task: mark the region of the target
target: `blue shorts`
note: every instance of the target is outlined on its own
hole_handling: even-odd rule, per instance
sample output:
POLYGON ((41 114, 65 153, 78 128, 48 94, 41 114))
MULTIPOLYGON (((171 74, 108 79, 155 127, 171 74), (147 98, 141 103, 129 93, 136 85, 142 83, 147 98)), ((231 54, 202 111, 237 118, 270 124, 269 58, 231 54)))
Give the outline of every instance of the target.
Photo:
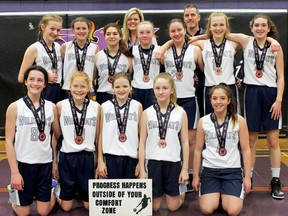
POLYGON ((241 168, 231 168, 221 169, 209 168, 205 167, 202 169, 201 178, 201 185, 199 193, 200 196, 203 195, 211 193, 217 193, 229 195, 238 197, 242 199, 244 199, 244 192, 242 170, 241 168))
POLYGON ((23 178, 24 182, 24 190, 20 191, 13 189, 10 192, 10 200, 13 195, 14 199, 12 200, 19 200, 14 204, 22 206, 28 206, 33 203, 34 197, 38 201, 45 202, 49 202, 51 198, 51 193, 52 171, 52 163, 38 164, 30 164, 18 162, 18 167, 19 171, 23 178))
POLYGON ((148 174, 148 178, 152 179, 153 190, 153 197, 160 197, 164 194, 166 194, 172 196, 177 196, 180 194, 179 189, 179 182, 178 184, 179 177, 181 170, 181 162, 160 161, 152 160, 148 160, 147 167, 148 174))
POLYGON ((57 104, 61 99, 61 87, 59 83, 48 83, 46 90, 43 93, 43 99, 45 99, 54 103, 55 104, 57 104))
MULTIPOLYGON (((79 152, 71 153, 66 153, 60 152, 58 165, 59 173, 60 194, 59 195, 60 199, 65 200, 70 200, 74 199, 75 193, 79 191, 80 197, 83 201, 88 202, 88 179, 95 179, 95 166, 94 153, 92 152, 83 151, 79 152)), ((50 182, 50 188, 51 186, 51 180, 50 182)))
POLYGON ((122 156, 107 154, 105 154, 105 160, 108 173, 108 178, 111 179, 135 179, 135 171, 138 161, 138 159, 135 159, 128 156, 122 156))
POLYGON ((143 89, 133 88, 133 99, 134 99, 138 101, 142 104, 143 108, 144 111, 146 109, 155 103, 156 101, 153 89, 143 89))
POLYGON ((244 94, 244 100, 245 102, 244 107, 245 113, 245 117, 247 121, 248 128, 250 132, 261 132, 261 125, 265 131, 268 131, 277 129, 281 129, 282 117, 277 120, 272 119, 270 110, 277 97, 277 88, 263 86, 247 85, 244 94))
POLYGON ((113 97, 113 95, 105 92, 96 92, 96 100, 100 105, 105 102, 112 99, 113 97))
MULTIPOLYGON (((213 110, 209 96, 209 93, 211 89, 213 86, 205 86, 204 89, 204 96, 205 94, 204 103, 204 113, 205 115, 209 114, 213 112, 213 110)), ((228 85, 230 88, 233 94, 237 107, 237 111, 240 115, 240 110, 239 95, 238 90, 236 85, 235 84, 233 85, 228 85)))
POLYGON ((190 97, 192 98, 178 98, 177 100, 177 104, 182 107, 186 112, 188 119, 188 129, 195 129, 197 128, 197 124, 200 117, 199 116, 199 111, 197 102, 195 97, 190 97))

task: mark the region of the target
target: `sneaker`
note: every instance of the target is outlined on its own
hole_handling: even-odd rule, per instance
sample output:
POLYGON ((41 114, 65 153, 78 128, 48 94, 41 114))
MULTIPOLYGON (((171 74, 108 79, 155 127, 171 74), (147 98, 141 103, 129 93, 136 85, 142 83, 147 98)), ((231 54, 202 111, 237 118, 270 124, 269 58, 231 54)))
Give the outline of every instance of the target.
POLYGON ((187 186, 187 192, 193 192, 194 190, 192 186, 193 176, 193 174, 189 174, 189 178, 187 186))
POLYGON ((284 192, 282 190, 282 185, 279 178, 275 177, 273 177, 271 181, 271 196, 275 199, 284 199, 284 192))

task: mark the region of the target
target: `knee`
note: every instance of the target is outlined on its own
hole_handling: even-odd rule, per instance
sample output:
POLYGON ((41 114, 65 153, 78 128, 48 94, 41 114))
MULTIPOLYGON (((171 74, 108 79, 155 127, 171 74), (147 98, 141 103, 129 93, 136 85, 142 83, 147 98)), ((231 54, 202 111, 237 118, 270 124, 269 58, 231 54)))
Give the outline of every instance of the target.
POLYGON ((168 210, 172 212, 177 210, 181 207, 178 205, 171 205, 173 206, 169 205, 171 206, 167 205, 168 210))
POLYGON ((30 206, 26 208, 25 206, 24 208, 19 206, 15 204, 12 204, 12 208, 17 215, 20 216, 28 216, 30 213, 30 206))
POLYGON ((65 212, 68 212, 72 210, 72 206, 63 205, 62 207, 61 205, 61 209, 65 212))
POLYGON ((269 142, 269 148, 272 150, 278 150, 279 148, 279 144, 278 140, 273 140, 269 142))
POLYGON ((155 211, 155 212, 160 210, 160 206, 157 206, 153 205, 153 211, 155 211))
POLYGON ((211 206, 206 205, 202 205, 201 207, 200 205, 201 212, 205 215, 209 215, 213 214, 213 213, 216 209, 211 206))
POLYGON ((43 216, 47 216, 49 214, 50 210, 51 209, 46 208, 48 209, 44 208, 38 208, 37 211, 39 215, 43 216))
POLYGON ((223 208, 227 213, 229 216, 236 216, 240 214, 241 208, 230 206, 231 207, 227 207, 226 210, 223 206, 223 208))

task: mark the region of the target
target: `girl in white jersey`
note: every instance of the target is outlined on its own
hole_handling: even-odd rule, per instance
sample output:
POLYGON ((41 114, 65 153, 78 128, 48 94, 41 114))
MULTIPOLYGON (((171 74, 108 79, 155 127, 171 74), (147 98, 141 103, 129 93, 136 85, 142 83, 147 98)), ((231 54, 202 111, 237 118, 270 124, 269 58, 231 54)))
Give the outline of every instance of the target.
POLYGON ((142 105, 144 110, 156 102, 155 101, 153 90, 153 81, 155 77, 159 74, 160 70, 160 63, 155 57, 155 53, 159 47, 152 44, 152 39, 154 36, 154 28, 152 23, 148 21, 143 21, 138 25, 137 30, 137 36, 139 40, 140 44, 132 47, 131 51, 134 57, 133 60, 133 77, 132 81, 133 91, 133 98, 139 101, 142 105))
MULTIPOLYGON (((214 12, 209 15, 206 30, 206 36, 208 39, 204 40, 199 40, 193 43, 201 48, 204 65, 205 82, 204 95, 205 95, 203 103, 204 103, 204 113, 207 115, 213 111, 212 107, 210 103, 209 94, 209 90, 215 85, 217 85, 222 82, 227 84, 231 89, 236 100, 237 106, 237 112, 240 112, 239 98, 238 94, 238 90, 236 84, 236 80, 234 74, 234 57, 237 50, 241 48, 241 44, 226 39, 226 35, 230 33, 230 27, 229 20, 226 14, 222 12, 214 12)), ((198 37, 201 39, 204 36, 197 36, 198 37)))
POLYGON ((76 37, 73 41, 65 42, 61 47, 61 51, 62 59, 64 60, 63 65, 63 83, 62 90, 64 90, 62 93, 62 99, 68 98, 68 92, 70 88, 70 79, 72 75, 73 75, 75 71, 82 71, 88 74, 91 81, 90 85, 91 90, 94 91, 94 87, 92 86, 92 82, 94 79, 95 55, 98 51, 98 46, 94 43, 90 41, 89 37, 89 33, 91 29, 91 25, 90 21, 83 17, 78 17, 71 22, 71 28, 76 37))
POLYGON ((101 104, 106 101, 112 99, 113 94, 112 87, 111 82, 112 84, 113 77, 116 73, 121 72, 132 72, 132 58, 133 56, 128 49, 123 40, 122 32, 119 26, 115 23, 108 23, 104 28, 104 34, 105 40, 107 44, 107 48, 97 53, 95 58, 96 70, 97 87, 96 100, 101 104))
POLYGON ((256 147, 259 133, 262 126, 267 135, 267 143, 269 148, 272 178, 271 183, 271 196, 276 199, 284 199, 284 194, 279 177, 280 177, 281 153, 279 143, 279 129, 281 129, 282 120, 281 113, 282 100, 284 89, 284 65, 283 52, 281 46, 277 53, 272 53, 271 49, 274 42, 271 38, 277 39, 278 33, 276 26, 268 16, 259 14, 255 16, 251 21, 250 26, 253 36, 243 35, 245 34, 230 34, 229 37, 242 45, 244 54, 244 69, 245 73, 243 82, 247 85, 245 92, 244 98, 245 106, 245 117, 247 120, 249 132, 249 140, 252 153, 252 164, 251 175, 252 177, 256 156, 256 147))
POLYGON ((185 25, 183 21, 179 19, 173 19, 168 23, 169 30, 169 34, 174 44, 166 51, 164 55, 164 59, 161 60, 165 67, 165 70, 171 74, 174 80, 177 91, 177 104, 183 107, 187 114, 188 118, 188 126, 189 148, 190 153, 191 157, 189 161, 189 172, 192 173, 193 162, 192 158, 195 145, 196 128, 199 117, 199 111, 197 101, 195 97, 194 77, 195 73, 196 63, 203 72, 203 63, 200 48, 196 46, 185 43, 185 38, 187 38, 185 25))
POLYGON ((48 82, 48 74, 46 70, 40 66, 32 66, 23 72, 23 81, 27 89, 27 95, 24 97, 10 104, 6 113, 5 140, 6 151, 11 172, 11 177, 10 200, 13 209, 17 215, 30 215, 30 207, 35 198, 37 202, 37 210, 39 215, 48 215, 51 208, 50 202, 51 194, 52 166, 52 153, 50 132, 52 128, 56 137, 59 137, 60 131, 57 115, 57 111, 55 105, 49 101, 42 99, 41 94, 46 87, 48 82))
POLYGON ((47 88, 43 94, 43 98, 51 101, 56 104, 61 98, 61 89, 60 84, 62 77, 62 60, 60 50, 60 45, 54 41, 59 37, 60 31, 62 27, 62 23, 63 21, 61 17, 55 14, 45 14, 42 18, 39 24, 38 41, 29 46, 25 52, 23 59, 18 76, 18 82, 23 84, 23 76, 26 69, 34 64, 44 67, 48 73, 48 83, 47 88))
POLYGON ((115 95, 112 99, 105 102, 101 105, 101 125, 98 149, 98 162, 97 173, 101 178, 118 179, 127 179, 135 178, 138 176, 139 172, 136 166, 138 162, 138 152, 139 130, 139 123, 142 112, 142 105, 137 101, 130 98, 132 88, 130 76, 128 73, 122 72, 117 74, 113 77, 112 84, 112 88, 115 95))
POLYGON ((139 148, 139 160, 140 178, 151 178, 153 183, 153 210, 157 211, 160 209, 163 196, 165 194, 167 208, 171 211, 176 211, 183 204, 185 197, 185 193, 180 191, 181 186, 185 185, 185 181, 188 180, 188 165, 189 155, 188 132, 188 126, 187 115, 183 108, 177 105, 176 87, 172 77, 169 73, 160 73, 154 80, 154 91, 157 102, 144 111, 141 118, 141 125, 139 148), (181 159, 181 149, 183 155, 181 159))
POLYGON ((199 200, 200 208, 203 214, 208 215, 212 214, 219 207, 220 197, 222 200, 222 208, 230 215, 239 215, 243 205, 244 193, 249 193, 251 185, 250 176, 251 158, 251 154, 248 142, 248 131, 245 119, 236 113, 236 104, 231 90, 224 82, 211 88, 210 93, 209 92, 212 107, 214 112, 201 118, 198 123, 196 139, 196 144, 194 156, 194 164, 193 187, 197 192, 199 189, 199 200), (240 147, 242 152, 244 171, 242 170, 240 147), (244 175, 243 179, 242 172, 244 175))
MULTIPOLYGON (((70 211, 73 206, 73 202, 75 194, 75 188, 78 188, 79 195, 83 202, 85 208, 89 209, 88 196, 88 179, 95 179, 95 151, 99 133, 100 111, 100 105, 96 102, 89 99, 91 88, 91 80, 87 74, 77 70, 71 77, 69 82, 71 94, 68 99, 65 99, 57 103, 57 106, 60 124, 63 137, 62 144, 59 148, 59 156, 54 158, 53 165, 55 165, 54 173, 54 178, 59 179, 60 191, 59 191, 56 185, 55 191, 59 204, 64 211, 70 211), (57 165, 57 158, 59 158, 59 161, 57 165)), ((57 155, 57 150, 55 145, 54 148, 54 154, 57 155)))

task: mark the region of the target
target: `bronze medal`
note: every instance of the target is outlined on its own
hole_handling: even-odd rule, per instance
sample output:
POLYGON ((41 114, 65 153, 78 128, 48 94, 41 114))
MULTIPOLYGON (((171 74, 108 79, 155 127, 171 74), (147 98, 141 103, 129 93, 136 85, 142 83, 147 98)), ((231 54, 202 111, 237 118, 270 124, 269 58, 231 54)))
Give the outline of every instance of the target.
POLYGON ((150 81, 150 79, 149 75, 144 75, 143 77, 143 81, 146 83, 150 81))
POLYGON ((225 156, 227 154, 227 150, 224 148, 220 148, 218 152, 220 156, 225 156))
POLYGON ((255 74, 257 78, 261 78, 263 75, 263 74, 262 70, 256 70, 256 73, 255 74))
POLYGON ((220 67, 216 67, 215 70, 215 74, 217 75, 221 75, 222 73, 222 68, 220 67))
POLYGON ((122 133, 118 136, 118 140, 121 142, 125 142, 127 140, 127 136, 123 133, 122 133))
POLYGON ((38 136, 39 140, 43 142, 46 138, 46 134, 44 132, 40 132, 38 136))
POLYGON ((82 136, 76 136, 75 141, 75 143, 79 145, 83 143, 84 140, 82 136))
POLYGON ((113 78, 114 77, 109 75, 108 80, 109 83, 112 83, 113 79, 113 78))
POLYGON ((183 73, 181 72, 177 72, 176 75, 177 80, 181 80, 183 77, 183 73))
POLYGON ((164 139, 160 139, 158 143, 159 148, 165 148, 167 145, 166 141, 164 139))

